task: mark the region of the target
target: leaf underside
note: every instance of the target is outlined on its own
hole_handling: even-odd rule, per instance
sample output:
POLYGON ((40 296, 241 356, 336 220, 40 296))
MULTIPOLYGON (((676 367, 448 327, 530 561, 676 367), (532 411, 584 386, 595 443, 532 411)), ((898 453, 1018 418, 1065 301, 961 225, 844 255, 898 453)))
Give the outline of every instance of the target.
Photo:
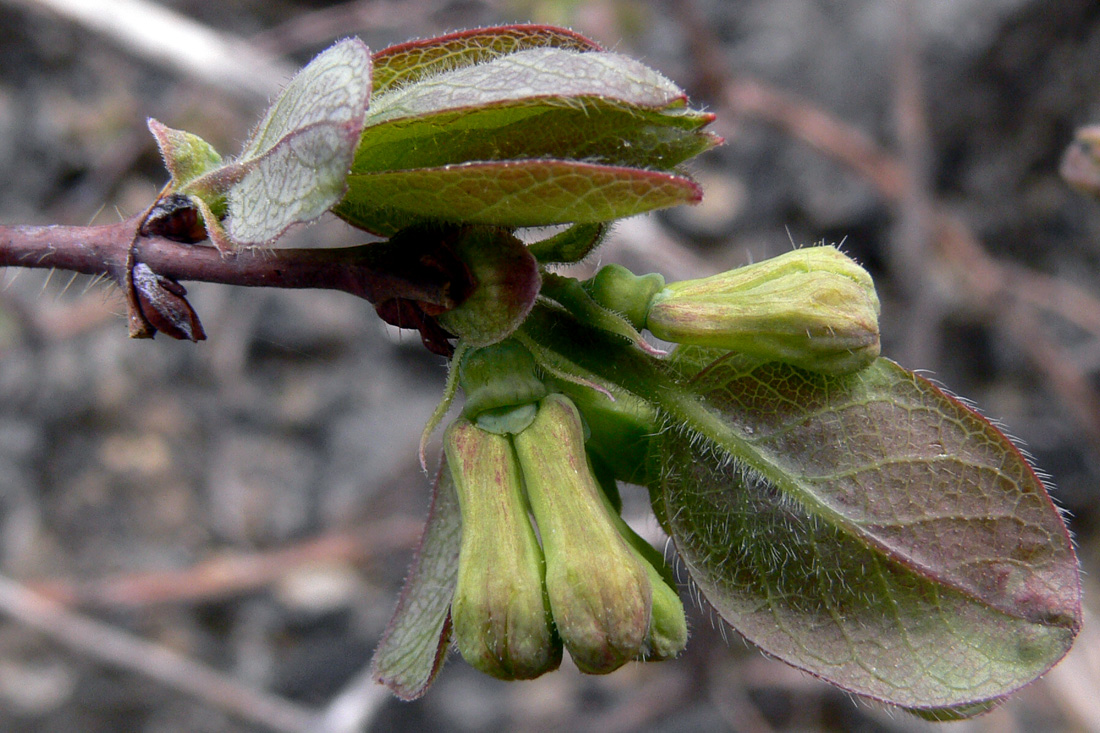
POLYGON ((1004 696, 1039 676, 1066 653, 1080 624, 1078 567, 1067 532, 1043 485, 1011 442, 986 420, 926 381, 881 358, 867 370, 845 377, 824 377, 777 364, 741 369, 719 363, 702 374, 697 383, 715 420, 698 432, 667 431, 661 445, 662 465, 675 466, 662 477, 664 512, 677 547, 706 598, 735 629, 769 653, 854 692, 915 709, 951 708, 1004 696))
POLYGON ((386 48, 374 55, 373 93, 381 94, 439 73, 483 62, 526 49, 549 47, 571 49, 577 51, 597 51, 601 48, 589 39, 565 29, 539 25, 515 25, 468 30, 428 39, 404 43, 386 48))
MULTIPOLYGON (((179 191, 202 199, 209 206, 216 206, 224 196, 229 211, 224 227, 232 246, 254 246, 268 244, 292 225, 314 220, 340 200, 346 188, 345 180, 360 135, 371 88, 371 57, 368 48, 358 39, 345 39, 323 52, 291 79, 252 134, 239 157, 189 180, 179 191)), ((208 228, 219 229, 218 221, 206 221, 208 228)))
POLYGON ((629 57, 611 53, 582 53, 556 48, 525 49, 481 64, 459 68, 423 78, 415 84, 375 96, 365 118, 367 127, 398 119, 413 119, 448 110, 459 110, 542 99, 564 106, 583 108, 584 99, 601 99, 653 110, 673 110, 686 108, 686 97, 684 91, 653 69, 629 57))
POLYGON ((458 558, 461 541, 461 515, 450 471, 443 465, 436 480, 431 507, 421 541, 394 614, 375 652, 372 662, 373 677, 402 699, 411 700, 424 694, 443 665, 450 639, 450 607, 457 579, 458 558))

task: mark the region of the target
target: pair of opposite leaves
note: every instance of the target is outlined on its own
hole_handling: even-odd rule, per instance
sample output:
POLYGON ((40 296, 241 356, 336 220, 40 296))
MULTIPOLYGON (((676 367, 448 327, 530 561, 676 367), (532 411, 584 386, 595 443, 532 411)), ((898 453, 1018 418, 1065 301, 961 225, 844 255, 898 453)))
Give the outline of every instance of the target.
POLYGON ((313 220, 329 209, 357 227, 385 237, 424 219, 515 227, 604 221, 700 199, 701 191, 691 179, 669 170, 720 141, 702 129, 714 116, 687 108, 684 92, 660 74, 628 57, 600 51, 594 43, 568 31, 534 25, 474 31, 391 47, 372 56, 359 39, 344 39, 317 57, 292 80, 261 121, 237 158, 227 161, 199 137, 149 121, 171 175, 170 191, 188 196, 203 215, 211 239, 222 251, 268 244, 293 224, 313 220))

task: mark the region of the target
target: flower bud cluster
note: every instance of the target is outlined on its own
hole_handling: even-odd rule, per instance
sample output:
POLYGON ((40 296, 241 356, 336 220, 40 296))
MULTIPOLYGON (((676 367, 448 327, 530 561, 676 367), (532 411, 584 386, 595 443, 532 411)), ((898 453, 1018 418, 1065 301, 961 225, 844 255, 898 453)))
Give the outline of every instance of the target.
POLYGON ((582 672, 607 674, 633 659, 663 659, 677 655, 686 644, 687 628, 683 607, 675 588, 662 576, 663 558, 623 522, 594 475, 585 447, 584 426, 575 404, 561 393, 540 394, 527 377, 504 374, 503 384, 479 381, 486 368, 510 364, 524 370, 524 360, 513 341, 473 353, 464 363, 463 381, 475 410, 468 410, 446 430, 445 450, 461 507, 462 533, 457 582, 450 612, 459 652, 473 667, 502 679, 530 679, 558 667, 564 647, 582 672), (519 405, 514 398, 522 394, 535 400, 519 405))

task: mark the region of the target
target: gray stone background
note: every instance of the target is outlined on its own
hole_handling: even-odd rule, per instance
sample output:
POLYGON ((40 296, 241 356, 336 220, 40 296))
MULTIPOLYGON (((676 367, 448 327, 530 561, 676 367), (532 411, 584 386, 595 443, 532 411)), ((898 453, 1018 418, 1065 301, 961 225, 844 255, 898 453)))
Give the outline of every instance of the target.
MULTIPOLYGON (((0 271, 0 572, 65 601, 71 608, 227 673, 247 685, 337 717, 333 701, 342 700, 367 730, 911 731, 931 726, 860 702, 759 654, 696 607, 690 648, 678 662, 630 666, 608 677, 587 678, 569 668, 530 683, 500 684, 452 659, 426 699, 406 705, 375 695, 360 677, 391 611, 427 501, 427 481, 416 465, 416 440, 440 393, 445 367, 410 334, 383 328, 368 304, 334 293, 261 291, 195 284, 190 290, 210 340, 201 344, 127 340, 121 297, 113 287, 62 273, 0 271)), ((715 126, 728 142, 693 166, 708 194, 703 205, 620 223, 601 258, 678 277, 706 274, 788 250, 792 243, 839 242, 874 273, 883 299, 884 352, 912 368, 922 368, 1005 423, 1053 479, 1056 499, 1069 511, 1086 574, 1086 601, 1095 608, 1100 461, 1100 204, 1071 191, 1057 176, 1058 161, 1077 126, 1100 119, 1100 6, 1092 0, 720 0, 670 1, 440 0, 331 4, 317 0, 180 0, 162 5, 296 66, 340 36, 357 33, 373 48, 464 27, 522 20, 562 23, 659 68, 720 116, 715 126), (817 115, 824 114, 877 149, 879 155, 852 154, 817 115), (891 195, 899 175, 919 182, 906 197, 891 195), (934 224, 953 216, 949 237, 934 224)), ((82 224, 115 220, 145 208, 166 179, 144 118, 197 132, 226 153, 237 150, 262 108, 263 77, 251 73, 245 55, 207 77, 134 48, 121 37, 123 10, 100 12, 95 27, 60 17, 38 2, 0 1, 0 222, 82 224)), ((0 621, 0 729, 7 731, 248 731, 269 729, 138 674, 72 651, 17 622, 0 621)), ((991 715, 951 727, 952 731, 1099 731, 1100 665, 1090 624, 1065 666, 991 715)), ((287 246, 333 246, 359 243, 360 234, 327 220, 290 235, 287 246)), ((661 541, 640 491, 626 492, 628 516, 640 530, 661 541)), ((157 33, 143 40, 172 47, 175 35, 157 33)), ((175 57, 205 56, 189 46, 175 57)))

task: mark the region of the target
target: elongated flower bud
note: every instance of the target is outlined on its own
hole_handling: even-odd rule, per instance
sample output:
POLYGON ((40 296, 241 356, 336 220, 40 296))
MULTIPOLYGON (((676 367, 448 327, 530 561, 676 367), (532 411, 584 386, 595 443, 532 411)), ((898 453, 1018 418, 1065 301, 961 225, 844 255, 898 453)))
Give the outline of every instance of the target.
POLYGON ((782 361, 808 370, 829 373, 844 373, 864 368, 879 355, 878 300, 872 280, 860 266, 832 246, 799 249, 774 258, 709 277, 669 284, 652 299, 645 325, 657 337, 678 343, 722 348, 741 352, 769 361, 782 361))
POLYGON ((642 653, 641 658, 648 661, 660 661, 675 657, 686 647, 688 630, 684 608, 676 588, 664 576, 662 572, 667 566, 660 554, 641 537, 636 534, 617 513, 611 513, 617 528, 630 547, 635 556, 646 570, 652 589, 651 618, 642 653))
POLYGON ((613 523, 647 573, 652 587, 651 615, 649 628, 640 658, 645 661, 660 661, 677 656, 686 646, 688 631, 685 612, 676 587, 674 573, 657 550, 631 528, 621 516, 609 497, 614 492, 609 489, 607 482, 615 480, 609 476, 600 477, 599 472, 592 472, 603 485, 600 496, 613 523))
POLYGON ((445 448, 459 500, 462 517, 462 534, 457 582, 451 612, 456 643, 464 659, 479 670, 502 679, 531 679, 556 668, 561 660, 562 644, 554 635, 549 604, 545 594, 543 555, 528 517, 519 468, 508 437, 487 433, 461 417, 449 427, 445 437, 445 448))
POLYGON ((533 424, 513 438, 534 516, 542 538, 546 562, 546 587, 555 625, 562 640, 578 667, 586 673, 609 673, 644 652, 651 614, 652 584, 645 569, 616 528, 602 500, 601 491, 590 470, 584 447, 581 419, 573 403, 561 394, 551 394, 542 401, 533 424))

